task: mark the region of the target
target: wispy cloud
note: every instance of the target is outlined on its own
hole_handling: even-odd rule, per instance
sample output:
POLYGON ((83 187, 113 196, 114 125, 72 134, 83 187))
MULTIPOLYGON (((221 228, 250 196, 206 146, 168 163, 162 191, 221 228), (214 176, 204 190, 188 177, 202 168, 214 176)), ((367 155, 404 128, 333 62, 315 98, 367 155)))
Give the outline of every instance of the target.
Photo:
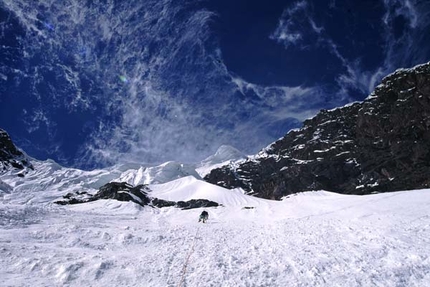
POLYGON ((208 83, 208 91, 200 90, 204 75, 214 65, 211 56, 214 52, 206 47, 209 30, 208 25, 213 13, 206 10, 168 0, 157 0, 140 3, 115 3, 109 0, 104 4, 83 4, 80 0, 62 1, 40 0, 37 6, 23 0, 3 0, 3 5, 13 13, 28 33, 23 42, 26 57, 22 60, 29 62, 28 80, 30 84, 28 93, 43 110, 33 110, 34 106, 29 109, 25 119, 31 132, 37 131, 51 133, 50 142, 62 145, 61 140, 55 132, 67 133, 74 124, 75 137, 81 137, 81 146, 77 147, 79 156, 73 164, 87 167, 95 164, 134 161, 142 163, 149 162, 160 162, 171 159, 193 160, 213 151, 227 135, 215 134, 221 119, 218 114, 228 106, 228 100, 215 99, 219 102, 220 112, 206 100, 205 91, 209 98, 216 98, 214 83, 208 83), (87 117, 93 122, 89 128, 81 117, 87 117), (37 60, 42 70, 29 64, 37 60), (55 77, 48 77, 51 70, 55 73, 55 77))
POLYGON ((25 109, 23 112, 24 119, 26 122, 27 129, 29 133, 31 133, 39 129, 41 125, 45 125, 45 126, 49 127, 53 124, 49 121, 46 111, 39 107, 39 108, 32 110, 31 114, 27 116, 27 112, 25 109))
POLYGON ((340 73, 336 80, 338 84, 340 89, 338 92, 340 94, 344 94, 344 97, 349 98, 348 94, 350 89, 352 89, 360 91, 364 94, 370 94, 373 90, 377 83, 384 74, 385 76, 385 70, 380 67, 373 71, 367 71, 363 69, 361 62, 359 59, 350 60, 343 55, 339 50, 337 46, 332 39, 326 37, 323 41, 330 52, 333 55, 340 61, 346 72, 347 73, 340 73))
POLYGON ((308 20, 313 30, 316 34, 321 34, 324 29, 322 26, 318 26, 313 19, 309 17, 308 20))
MULTIPOLYGON (((309 5, 306 1, 298 1, 292 6, 285 9, 274 33, 269 37, 284 45, 286 49, 292 45, 300 49, 307 47, 304 43, 305 36, 308 38, 313 37, 312 45, 317 49, 324 48, 336 58, 339 60, 346 73, 340 74, 336 80, 339 86, 339 90, 335 93, 344 101, 348 96, 348 90, 351 88, 357 89, 365 93, 369 93, 373 89, 373 85, 380 71, 374 74, 370 72, 364 73, 361 69, 359 59, 350 60, 340 52, 338 46, 330 36, 329 31, 325 31, 324 27, 316 23, 312 16, 309 5)), ((333 2, 331 4, 335 9, 335 3, 333 2)))
POLYGON ((384 65, 387 70, 392 70, 394 65, 398 67, 412 63, 412 65, 429 60, 426 56, 430 50, 426 41, 429 39, 428 32, 430 25, 430 2, 426 1, 412 0, 384 0, 384 4, 386 12, 383 16, 382 21, 384 25, 384 31, 383 35, 385 42, 385 51, 386 57, 384 65))
POLYGON ((430 27, 430 3, 425 1, 405 0, 383 0, 385 11, 381 18, 380 26, 384 27, 380 35, 384 42, 384 46, 380 47, 383 53, 382 65, 377 65, 372 69, 363 65, 360 58, 349 58, 342 54, 334 40, 330 38, 329 34, 325 34, 322 41, 333 56, 337 57, 346 71, 338 76, 337 81, 340 88, 339 92, 347 94, 351 89, 360 91, 365 94, 370 94, 382 78, 384 76, 401 67, 411 66, 430 60, 425 56, 429 54, 430 50, 426 43, 428 39, 427 32, 430 27))
POLYGON ((290 7, 286 8, 283 12, 278 24, 275 30, 269 37, 271 39, 283 44, 286 48, 290 45, 294 45, 298 44, 303 37, 303 34, 297 26, 296 17, 299 17, 299 14, 305 14, 308 4, 306 0, 302 0, 297 2, 296 2, 290 7))
POLYGON ((383 21, 387 27, 388 26, 392 25, 393 18, 401 16, 405 17, 408 21, 408 25, 412 28, 417 28, 417 26, 424 24, 421 19, 420 14, 417 10, 417 2, 413 0, 383 0, 386 9, 386 13, 383 17, 383 21))
MULTIPOLYGON (((36 103, 23 117, 30 133, 46 129, 54 148, 60 150, 61 141, 55 132, 67 133, 69 125, 79 125, 75 137, 82 137, 74 165, 86 166, 124 162, 154 163, 173 159, 191 161, 202 158, 214 151, 222 144, 236 145, 247 152, 254 151, 283 133, 290 127, 315 114, 319 109, 332 107, 349 102, 348 91, 355 88, 368 93, 382 76, 399 64, 404 56, 420 61, 428 48, 416 44, 417 34, 410 37, 408 33, 420 33, 429 27, 429 9, 421 9, 424 4, 418 1, 385 0, 386 12, 380 20, 385 26, 385 61, 382 67, 367 70, 359 60, 346 57, 325 26, 313 14, 312 2, 308 0, 296 1, 284 10, 270 38, 286 48, 302 49, 312 44, 325 49, 341 62, 343 70, 337 77, 337 90, 326 90, 320 83, 294 86, 265 86, 251 83, 228 71, 222 60, 222 54, 212 37, 209 25, 214 14, 203 9, 195 11, 186 2, 166 0, 151 0, 134 2, 106 0, 104 5, 83 5, 81 0, 58 1, 40 0, 37 5, 25 0, 0 0, 5 7, 14 12, 28 34, 22 41, 24 48, 24 63, 28 93, 36 103), (397 16, 407 20, 407 31, 399 36, 394 36, 393 23, 397 16), (43 61, 44 70, 31 67, 30 62, 43 61), (84 114, 92 123, 90 128, 85 127, 86 119, 80 119, 84 114)), ((331 6, 334 10, 340 2, 331 1, 331 6)))
POLYGON ((238 91, 245 96, 252 95, 258 98, 261 103, 260 105, 251 107, 254 112, 255 118, 250 121, 255 128, 261 127, 261 131, 262 135, 268 131, 262 131, 274 122, 293 120, 300 122, 316 114, 322 107, 331 105, 327 100, 325 96, 326 92, 320 87, 316 86, 312 87, 296 86, 291 87, 287 86, 263 86, 247 82, 239 77, 232 75, 232 80, 237 87, 238 91))
POLYGON ((291 46, 301 49, 306 49, 312 44, 320 41, 320 37, 324 30, 323 26, 318 24, 314 18, 312 5, 306 0, 302 0, 296 2, 285 8, 278 22, 276 29, 269 36, 269 38, 283 45, 287 49, 291 46))

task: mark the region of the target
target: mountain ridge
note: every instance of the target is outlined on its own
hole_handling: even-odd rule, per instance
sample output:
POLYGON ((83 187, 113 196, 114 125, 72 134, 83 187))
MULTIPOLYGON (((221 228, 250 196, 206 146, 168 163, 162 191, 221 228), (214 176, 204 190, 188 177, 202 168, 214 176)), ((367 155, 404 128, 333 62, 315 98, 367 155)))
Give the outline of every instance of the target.
POLYGON ((209 182, 228 188, 241 187, 250 194, 265 198, 278 199, 286 195, 303 191, 320 189, 349 194, 363 194, 423 188, 430 186, 430 181, 427 176, 430 172, 430 151, 428 145, 430 138, 430 62, 408 69, 400 69, 384 78, 366 100, 330 110, 322 110, 314 117, 304 121, 302 128, 290 131, 282 138, 267 147, 254 156, 236 164, 212 170, 204 179, 209 182))
MULTIPOLYGON (((229 189, 242 188, 249 194, 270 199, 279 199, 286 195, 309 190, 326 190, 340 193, 355 194, 426 188, 430 186, 430 181, 427 176, 430 172, 430 151, 427 143, 430 141, 430 62, 410 69, 400 69, 384 78, 381 83, 365 101, 352 103, 340 108, 329 110, 323 110, 314 117, 305 121, 302 128, 290 131, 282 138, 265 148, 255 156, 246 156, 231 146, 221 146, 217 153, 198 164, 191 165, 169 162, 156 167, 128 166, 84 173, 73 169, 69 170, 77 179, 82 177, 87 178, 89 189, 97 188, 115 179, 133 184, 163 183, 184 176, 192 175, 197 178, 202 175, 206 181, 229 189), (230 155, 235 158, 227 160, 230 155)), ((3 172, 12 170, 13 175, 23 177, 34 169, 29 157, 15 146, 7 133, 0 129, 0 162, 3 172)), ((54 165, 39 173, 44 174, 69 174, 68 169, 62 169, 54 165)), ((39 166, 38 161, 34 161, 34 166, 39 166)))
POLYGON ((27 168, 34 169, 28 156, 15 146, 13 142, 8 133, 4 130, 0 128, 0 172, 8 170, 12 168, 20 170, 27 168))

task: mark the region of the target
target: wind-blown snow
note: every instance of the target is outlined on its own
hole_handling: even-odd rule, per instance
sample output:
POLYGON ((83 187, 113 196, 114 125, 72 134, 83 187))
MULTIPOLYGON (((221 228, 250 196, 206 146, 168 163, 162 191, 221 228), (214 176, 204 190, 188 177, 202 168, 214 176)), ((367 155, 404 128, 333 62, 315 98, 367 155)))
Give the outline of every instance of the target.
POLYGON ((225 145, 221 145, 223 146, 219 147, 215 154, 210 156, 204 160, 199 163, 201 164, 196 165, 196 170, 199 175, 203 177, 209 173, 213 169, 221 167, 225 165, 228 165, 233 163, 247 158, 245 154, 235 148, 231 146, 225 145))
MULTIPOLYGON (((204 198, 222 203, 221 207, 205 209, 209 212, 209 221, 205 224, 196 222, 202 209, 182 210, 174 208, 160 209, 140 206, 131 202, 104 200, 74 206, 58 206, 52 203, 53 199, 68 192, 91 186, 90 176, 71 169, 64 169, 51 163, 36 164, 36 169, 46 166, 37 179, 28 175, 24 179, 8 174, 1 176, 2 188, 9 190, 0 194, 0 276, 3 286, 398 286, 430 286, 430 190, 420 190, 362 196, 341 195, 323 191, 302 193, 279 201, 271 201, 244 195, 240 189, 230 191, 207 183, 190 176, 162 184, 151 184, 151 195, 168 200, 188 200, 194 198, 204 198), (52 184, 54 173, 58 173, 57 182, 52 184), (52 177, 43 178, 43 172, 52 177), (39 188, 34 184, 39 180, 39 188)), ((92 175, 98 184, 119 175, 106 171, 95 171, 92 175)))
POLYGON ((135 185, 141 184, 162 183, 168 182, 176 179, 191 175, 197 178, 200 178, 199 174, 196 171, 194 166, 189 164, 184 164, 171 161, 154 167, 140 167, 136 170, 137 169, 130 169, 122 173, 120 177, 115 180, 117 181, 126 182, 135 185))

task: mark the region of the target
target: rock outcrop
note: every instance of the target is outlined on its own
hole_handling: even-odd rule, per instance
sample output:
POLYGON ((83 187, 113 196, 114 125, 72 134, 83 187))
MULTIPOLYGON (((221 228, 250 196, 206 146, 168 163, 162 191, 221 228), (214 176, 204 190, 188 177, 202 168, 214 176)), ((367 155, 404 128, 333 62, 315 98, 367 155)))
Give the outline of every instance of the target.
POLYGON ((291 131, 285 136, 263 150, 255 156, 240 163, 212 170, 205 178, 206 181, 228 188, 242 187, 250 194, 265 198, 278 199, 286 195, 303 191, 320 189, 347 194, 364 194, 424 188, 430 187, 430 62, 411 69, 401 69, 383 79, 381 84, 375 90, 364 102, 351 104, 342 108, 330 110, 323 110, 313 118, 305 121, 301 129, 291 131))
POLYGON ((26 168, 34 169, 28 157, 15 146, 7 132, 0 128, 0 172, 8 170, 11 168, 22 170, 26 168))
POLYGON ((122 182, 112 182, 106 184, 99 188, 99 191, 93 195, 86 192, 69 193, 63 196, 63 200, 57 201, 55 203, 63 205, 84 203, 94 201, 101 199, 115 199, 121 201, 132 201, 143 206, 148 204, 151 201, 147 194, 149 190, 145 185, 139 185, 134 187, 128 183, 122 182))
POLYGON ((113 199, 121 201, 131 201, 142 206, 149 206, 161 208, 164 207, 175 207, 183 209, 189 209, 207 207, 215 207, 220 205, 218 203, 204 199, 194 199, 187 201, 180 201, 176 202, 172 201, 168 201, 152 197, 148 193, 152 192, 147 185, 141 185, 133 186, 125 182, 111 182, 100 187, 98 192, 93 195, 86 192, 69 193, 63 196, 63 199, 55 202, 54 203, 62 205, 87 203, 101 199, 113 199))

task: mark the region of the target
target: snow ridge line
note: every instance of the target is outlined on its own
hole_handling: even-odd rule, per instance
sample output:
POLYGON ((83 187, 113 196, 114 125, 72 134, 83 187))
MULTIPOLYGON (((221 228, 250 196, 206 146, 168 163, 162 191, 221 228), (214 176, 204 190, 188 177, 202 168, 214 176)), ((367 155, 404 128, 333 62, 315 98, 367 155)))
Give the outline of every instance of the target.
POLYGON ((189 252, 184 263, 182 270, 181 279, 178 284, 177 287, 182 287, 185 281, 185 276, 186 272, 189 262, 191 256, 194 252, 195 244, 198 233, 200 229, 200 225, 196 230, 196 231, 191 247, 189 252))

